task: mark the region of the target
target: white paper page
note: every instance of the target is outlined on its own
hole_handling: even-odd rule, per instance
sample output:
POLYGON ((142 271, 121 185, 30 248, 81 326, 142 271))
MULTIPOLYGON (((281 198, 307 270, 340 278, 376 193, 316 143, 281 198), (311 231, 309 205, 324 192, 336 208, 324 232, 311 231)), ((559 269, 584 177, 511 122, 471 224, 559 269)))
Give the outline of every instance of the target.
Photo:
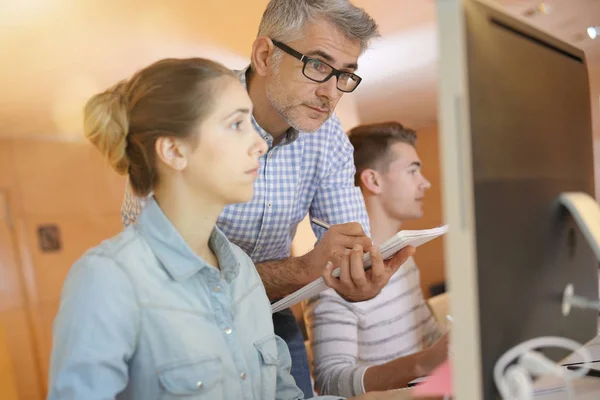
MULTIPOLYGON (((416 247, 428 242, 448 232, 448 226, 444 225, 436 228, 421 230, 405 230, 399 232, 380 245, 380 251, 384 260, 388 259, 405 247, 410 245, 416 247)), ((318 279, 273 304, 272 309, 273 313, 283 310, 312 297, 324 290, 328 288, 322 277, 318 279)), ((363 257, 363 262, 366 270, 371 266, 370 253, 365 253, 363 257)), ((339 277, 339 267, 331 274, 336 277, 339 277)))

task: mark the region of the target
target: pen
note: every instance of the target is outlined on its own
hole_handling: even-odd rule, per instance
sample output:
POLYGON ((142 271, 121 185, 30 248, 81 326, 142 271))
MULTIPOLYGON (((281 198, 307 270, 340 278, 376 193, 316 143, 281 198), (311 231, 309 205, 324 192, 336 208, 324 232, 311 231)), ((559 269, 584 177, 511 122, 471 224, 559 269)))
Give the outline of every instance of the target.
POLYGON ((330 228, 330 225, 323 221, 317 218, 313 218, 315 217, 311 218, 311 221, 315 224, 327 230, 330 228))

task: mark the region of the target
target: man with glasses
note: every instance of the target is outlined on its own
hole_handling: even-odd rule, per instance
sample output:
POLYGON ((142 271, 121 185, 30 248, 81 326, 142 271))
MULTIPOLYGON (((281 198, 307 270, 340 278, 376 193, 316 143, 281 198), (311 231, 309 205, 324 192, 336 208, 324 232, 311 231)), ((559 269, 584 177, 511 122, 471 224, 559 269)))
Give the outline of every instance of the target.
MULTIPOLYGON (((313 81, 318 83, 325 82, 331 78, 336 76, 338 90, 347 93, 354 91, 361 81, 363 79, 351 72, 338 70, 325 62, 315 58, 308 57, 303 54, 280 42, 275 40, 271 40, 273 45, 301 61, 304 65, 302 72, 308 78, 313 81)), ((324 58, 331 58, 325 52, 320 55, 324 58)), ((352 67, 357 68, 357 65, 352 67)))
MULTIPOLYGON (((269 152, 262 158, 254 196, 250 203, 227 206, 216 223, 230 240, 248 253, 255 262, 270 300, 280 299, 322 276, 347 301, 362 301, 375 297, 398 269, 415 250, 408 248, 365 273, 362 267, 362 252, 371 250, 368 219, 360 189, 354 186, 353 149, 338 119, 333 112, 342 95, 355 89, 361 80, 355 73, 359 56, 378 33, 377 25, 367 13, 346 0, 271 0, 262 18, 251 54, 251 66, 238 73, 254 104, 252 123, 269 145, 269 152), (325 221, 333 226, 328 231, 313 225, 314 231, 319 240, 314 249, 302 257, 290 257, 290 247, 298 225, 307 214, 325 221), (342 266, 342 274, 339 279, 331 277, 331 269, 342 266)), ((287 310, 273 315, 275 333, 287 342, 292 358, 292 374, 308 399, 313 393, 307 358, 302 335, 292 312, 287 310)), ((124 224, 134 223, 143 203, 127 191, 122 209, 124 224)))

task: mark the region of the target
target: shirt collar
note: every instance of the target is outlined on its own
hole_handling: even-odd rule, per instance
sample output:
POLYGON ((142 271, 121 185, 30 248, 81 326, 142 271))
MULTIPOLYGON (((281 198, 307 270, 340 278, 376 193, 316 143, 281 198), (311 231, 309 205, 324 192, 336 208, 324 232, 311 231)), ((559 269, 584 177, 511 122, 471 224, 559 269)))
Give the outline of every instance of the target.
MULTIPOLYGON (((154 197, 151 197, 141 213, 136 228, 140 234, 147 242, 155 255, 172 278, 177 281, 186 280, 205 268, 215 269, 197 255, 196 255, 183 239, 175 227, 161 209, 154 197)), ((229 283, 238 275, 240 265, 235 255, 231 244, 223 233, 215 226, 209 238, 209 246, 217 257, 222 277, 229 283)))
MULTIPOLYGON (((288 145, 296 141, 299 136, 300 132, 294 128, 291 127, 286 131, 285 136, 279 144, 279 145, 283 146, 288 145)), ((252 123, 255 128, 258 132, 268 144, 270 149, 273 147, 273 136, 262 128, 255 119, 252 114, 252 123)), ((235 72, 238 78, 244 87, 248 90, 247 83, 247 74, 251 72, 251 67, 249 64, 247 67, 241 70, 235 72)))

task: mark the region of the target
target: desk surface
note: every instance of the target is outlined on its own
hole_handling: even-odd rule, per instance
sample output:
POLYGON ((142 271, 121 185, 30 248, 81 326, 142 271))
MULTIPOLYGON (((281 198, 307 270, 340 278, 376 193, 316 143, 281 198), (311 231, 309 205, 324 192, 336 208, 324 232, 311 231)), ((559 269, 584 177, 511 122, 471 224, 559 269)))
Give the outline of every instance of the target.
MULTIPOLYGON (((540 379, 534 384, 535 392, 534 400, 596 400, 600 399, 600 378, 594 377, 585 377, 572 382, 571 387, 573 396, 570 398, 566 389, 564 379, 549 376, 540 379)), ((589 366, 600 371, 600 335, 586 343, 585 347, 590 351, 593 362, 589 366)), ((574 365, 581 364, 583 360, 578 354, 574 354, 567 357, 559 363, 562 365, 574 365)), ((411 398, 409 390, 406 390, 407 399, 411 398)))
POLYGON ((535 384, 536 389, 535 400, 598 400, 600 397, 600 378, 588 377, 587 377, 573 381, 571 387, 573 396, 569 397, 564 384, 564 381, 558 378, 548 378, 543 381, 541 380, 535 384))
MULTIPOLYGON (((555 377, 545 377, 536 382, 534 386, 536 390, 535 400, 598 400, 600 397, 600 378, 592 377, 585 377, 572 382, 573 397, 569 397, 562 379, 555 377)), ((599 335, 584 345, 590 352, 593 362, 589 367, 600 370, 600 335, 599 335)), ((583 361, 579 354, 575 353, 562 360, 561 365, 567 365, 572 364, 576 365, 582 363, 583 361)))
MULTIPOLYGON (((589 351, 592 358, 592 361, 596 362, 600 362, 600 335, 592 339, 592 340, 585 344, 585 346, 589 351)), ((561 362, 561 365, 582 363, 584 361, 578 353, 574 353, 566 358, 561 362)))

